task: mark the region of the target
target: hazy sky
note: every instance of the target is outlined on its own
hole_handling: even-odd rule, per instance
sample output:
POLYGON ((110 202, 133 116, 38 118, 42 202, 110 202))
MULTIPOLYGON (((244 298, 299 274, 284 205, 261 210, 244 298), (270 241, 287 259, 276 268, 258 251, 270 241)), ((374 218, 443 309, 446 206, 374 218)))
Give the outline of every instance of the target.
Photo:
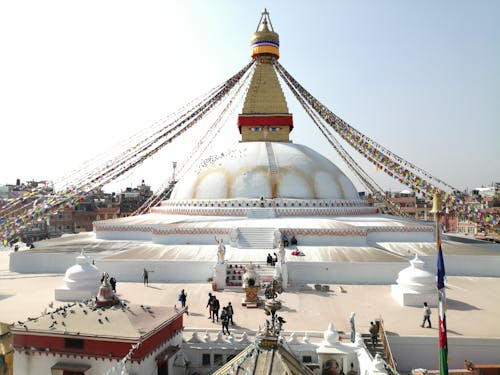
MULTIPOLYGON (((233 75, 250 60, 249 41, 264 7, 268 8, 274 28, 280 35, 281 64, 307 89, 332 110, 356 128, 398 154, 459 188, 476 187, 500 180, 500 1, 313 1, 120 1, 18 0, 0 2, 0 118, 1 134, 0 183, 12 183, 17 179, 56 179, 91 158, 153 123, 233 75)), ((172 146, 165 149, 135 173, 122 179, 108 189, 117 189, 138 184, 142 178, 156 187, 171 175, 171 160, 179 160, 190 146, 172 146)), ((345 167, 285 88, 295 125, 292 135, 293 142, 305 144, 324 154, 346 171, 345 167)), ((387 189, 403 189, 369 164, 364 163, 370 174, 387 189)), ((228 126, 229 132, 217 147, 229 146, 238 139, 235 114, 228 126)), ((178 143, 189 145, 189 138, 178 143)))

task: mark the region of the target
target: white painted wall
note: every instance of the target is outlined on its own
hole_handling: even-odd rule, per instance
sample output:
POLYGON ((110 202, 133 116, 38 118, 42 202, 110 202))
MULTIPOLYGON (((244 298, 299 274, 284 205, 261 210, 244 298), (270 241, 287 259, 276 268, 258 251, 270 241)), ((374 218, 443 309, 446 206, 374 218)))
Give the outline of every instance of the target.
POLYGON ((142 282, 142 272, 145 267, 149 272, 149 283, 162 282, 206 282, 208 278, 213 276, 213 268, 215 263, 211 261, 159 261, 137 260, 103 260, 95 263, 101 272, 107 272, 112 275, 119 281, 138 282, 142 282))
POLYGON ((96 235, 96 239, 111 240, 125 240, 146 241, 152 241, 152 235, 151 231, 143 230, 145 231, 130 231, 130 228, 123 226, 128 229, 125 231, 94 231, 96 235))
MULTIPOLYGON (((439 344, 438 337, 405 337, 388 335, 388 337, 394 357, 398 365, 398 372, 403 373, 415 368, 439 369, 439 344)), ((469 360, 476 364, 497 364, 500 359, 500 339, 448 337, 449 369, 463 369, 463 363, 465 359, 469 360)), ((472 325, 478 322, 471 322, 472 325)))
MULTIPOLYGON (((384 263, 366 262, 288 262, 289 282, 295 285, 307 283, 339 283, 394 284, 399 272, 408 266, 408 262, 390 262, 384 263)), ((143 268, 154 270, 149 279, 153 282, 185 281, 190 282, 205 282, 212 274, 212 269, 215 263, 210 261, 183 261, 131 260, 106 260, 102 258, 110 253, 90 253, 89 258, 94 259, 96 265, 101 272, 108 272, 123 281, 140 281, 143 268)), ((9 269, 14 272, 25 273, 63 273, 71 266, 75 264, 75 258, 79 253, 78 249, 73 253, 11 252, 9 269)), ((500 277, 500 256, 445 256, 447 276, 467 276, 500 277)), ((432 271, 436 261, 436 256, 422 258, 432 271)))
POLYGON ((435 240, 433 232, 369 232, 366 240, 370 243, 381 242, 431 242, 435 240))
POLYGON ((226 245, 230 243, 230 239, 229 235, 217 234, 173 234, 163 235, 153 234, 152 238, 152 242, 157 244, 174 245, 190 244, 199 245, 216 245, 215 237, 218 239, 223 239, 223 241, 226 245))
MULTIPOLYGON (((76 263, 75 259, 81 251, 75 249, 75 253, 62 253, 28 252, 20 251, 11 253, 9 259, 9 270, 13 272, 26 273, 65 273, 67 269, 76 263)), ((61 279, 61 285, 63 283, 61 279)))
POLYGON ((289 283, 296 286, 307 283, 333 283, 356 284, 393 284, 397 278, 398 273, 408 266, 406 262, 377 263, 373 262, 366 263, 360 262, 309 262, 305 263, 291 262, 287 262, 288 268, 289 283))
MULTIPOLYGON (((15 351, 14 356, 14 374, 28 375, 51 374, 50 368, 58 362, 81 364, 91 365, 91 368, 85 372, 85 375, 101 375, 118 364, 118 360, 88 359, 70 356, 53 355, 51 352, 36 352, 32 353, 15 351)), ((182 334, 180 333, 166 342, 140 363, 127 363, 127 370, 132 374, 153 374, 156 370, 156 362, 155 358, 160 352, 164 350, 170 345, 182 345, 182 334)), ((169 373, 172 373, 172 364, 169 362, 169 373)), ((114 373, 118 374, 122 371, 120 367, 114 373)))
POLYGON ((302 235, 298 234, 296 237, 299 247, 300 245, 305 246, 367 246, 367 240, 366 236, 330 236, 326 235, 320 236, 314 236, 302 235))
MULTIPOLYGON (((493 277, 500 277, 500 256, 463 256, 455 255, 451 256, 444 254, 444 259, 446 271, 446 274, 452 276, 470 276, 493 277)), ((426 267, 430 270, 434 271, 437 267, 437 256, 418 256, 426 263, 426 267)))

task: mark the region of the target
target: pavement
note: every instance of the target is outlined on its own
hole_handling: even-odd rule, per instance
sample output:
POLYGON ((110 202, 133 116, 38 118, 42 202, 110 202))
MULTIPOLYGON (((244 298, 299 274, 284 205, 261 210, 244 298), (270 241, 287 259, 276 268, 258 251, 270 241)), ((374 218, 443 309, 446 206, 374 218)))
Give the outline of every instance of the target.
MULTIPOLYGON (((437 336, 437 308, 432 308, 431 320, 434 328, 421 328, 422 307, 401 307, 391 296, 390 285, 340 285, 330 284, 330 292, 317 292, 311 284, 288 290, 279 296, 283 304, 280 314, 287 321, 283 328, 288 332, 324 332, 331 321, 338 331, 349 332, 349 314, 355 311, 357 332, 368 332, 369 322, 382 317, 387 333, 403 336, 437 336)), ((447 278, 447 295, 448 309, 447 314, 448 336, 454 336, 486 338, 500 338, 500 325, 497 320, 500 313, 500 278, 451 276, 447 278)), ((10 251, 0 249, 0 322, 11 323, 39 315, 54 298, 54 288, 63 285, 63 274, 22 274, 10 272, 8 268, 10 251)), ((117 282, 117 296, 131 303, 155 306, 173 306, 180 307, 177 297, 181 289, 185 289, 188 295, 187 300, 189 315, 185 315, 184 325, 187 330, 218 330, 222 327, 208 319, 208 310, 206 304, 211 287, 210 283, 156 283, 152 274, 149 286, 143 286, 139 271, 137 282, 117 282)), ((248 309, 240 305, 244 295, 243 291, 233 290, 215 292, 223 307, 231 300, 235 311, 234 320, 236 324, 231 328, 237 333, 257 330, 264 322, 266 317, 262 308, 248 309)))

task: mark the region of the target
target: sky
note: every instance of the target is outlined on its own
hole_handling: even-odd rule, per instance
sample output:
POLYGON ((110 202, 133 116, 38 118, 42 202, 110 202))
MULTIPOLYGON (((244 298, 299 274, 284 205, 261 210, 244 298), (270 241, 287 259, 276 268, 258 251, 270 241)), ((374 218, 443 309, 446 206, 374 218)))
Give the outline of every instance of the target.
MULTIPOLYGON (((394 152, 459 189, 478 187, 500 181, 500 9, 498 1, 274 1, 206 1, 54 0, 34 1, 0 1, 0 184, 31 180, 58 180, 96 155, 121 149, 119 145, 230 77, 250 61, 249 41, 264 7, 268 8, 274 28, 280 35, 280 63, 310 92, 331 110, 357 129, 394 152)), ((145 180, 155 188, 172 175, 172 160, 181 162, 196 137, 187 133, 132 173, 105 187, 109 191, 117 191, 145 180)), ((348 174, 359 189, 363 189, 301 109, 293 97, 284 89, 295 126, 291 138, 324 154, 348 174)), ((237 142, 236 111, 224 134, 212 148, 213 154, 237 142)), ((370 175, 385 189, 396 191, 405 188, 357 157, 370 175)))

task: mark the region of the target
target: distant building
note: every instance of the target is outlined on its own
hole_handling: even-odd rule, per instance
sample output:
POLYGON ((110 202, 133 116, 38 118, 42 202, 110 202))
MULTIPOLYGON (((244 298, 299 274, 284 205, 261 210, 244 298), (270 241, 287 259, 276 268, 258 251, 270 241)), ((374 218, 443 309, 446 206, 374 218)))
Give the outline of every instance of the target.
POLYGON ((119 198, 120 214, 118 216, 123 217, 129 216, 144 204, 153 194, 150 186, 145 184, 144 180, 142 180, 141 184, 134 188, 130 187, 120 193, 119 198))

